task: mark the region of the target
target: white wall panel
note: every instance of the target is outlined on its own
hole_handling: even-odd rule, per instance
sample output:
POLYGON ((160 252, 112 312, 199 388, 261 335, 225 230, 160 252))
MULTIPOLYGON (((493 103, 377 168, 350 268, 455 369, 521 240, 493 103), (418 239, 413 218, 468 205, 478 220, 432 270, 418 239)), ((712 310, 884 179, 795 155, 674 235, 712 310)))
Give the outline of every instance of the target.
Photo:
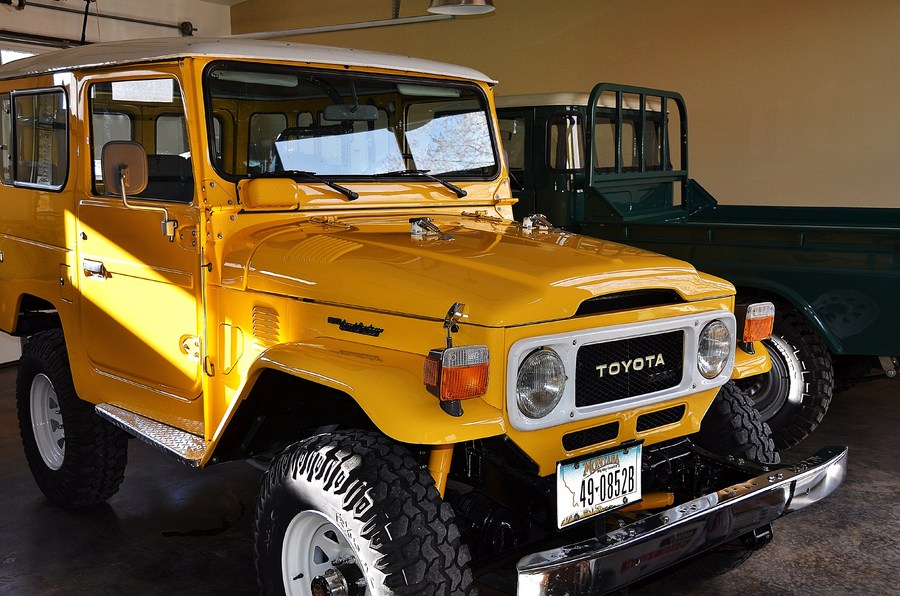
MULTIPOLYGON (((175 26, 184 21, 190 21, 196 29, 195 36, 216 37, 230 34, 230 8, 226 5, 198 0, 155 0, 151 2, 138 2, 134 0, 98 0, 90 4, 90 13, 85 31, 85 40, 89 42, 181 36, 179 30, 175 28, 114 20, 104 16, 127 17, 175 26)), ((82 35, 84 2, 77 0, 62 1, 54 0, 29 0, 22 11, 7 5, 0 6, 0 21, 5 38, 11 33, 23 33, 79 41, 82 35), (43 6, 53 6, 80 11, 75 13, 49 9, 43 6)), ((29 47, 0 41, 0 47, 20 49, 29 47)), ((32 47, 32 51, 45 51, 49 48, 32 47)))

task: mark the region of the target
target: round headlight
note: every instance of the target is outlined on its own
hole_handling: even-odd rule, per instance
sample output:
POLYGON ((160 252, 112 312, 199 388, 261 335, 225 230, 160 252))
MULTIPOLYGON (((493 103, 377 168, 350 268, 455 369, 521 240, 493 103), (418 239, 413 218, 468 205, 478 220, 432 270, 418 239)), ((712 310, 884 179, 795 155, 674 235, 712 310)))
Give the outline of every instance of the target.
POLYGON ((534 419, 541 418, 550 413, 560 401, 564 391, 566 379, 565 369, 562 360, 556 352, 550 349, 542 348, 535 351, 528 355, 519 367, 516 386, 517 404, 520 410, 526 417, 534 419))
POLYGON ((699 335, 698 358, 698 369, 703 376, 708 379, 713 379, 721 373, 725 366, 731 353, 732 346, 734 342, 726 325, 721 320, 714 320, 706 325, 699 335))

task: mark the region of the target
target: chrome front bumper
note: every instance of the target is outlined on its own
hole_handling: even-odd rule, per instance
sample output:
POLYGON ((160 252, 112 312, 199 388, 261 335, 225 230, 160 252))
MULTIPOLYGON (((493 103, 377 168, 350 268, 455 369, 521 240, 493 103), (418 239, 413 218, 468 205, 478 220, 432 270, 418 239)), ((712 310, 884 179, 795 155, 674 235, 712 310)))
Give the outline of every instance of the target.
POLYGON ((520 559, 517 566, 519 596, 540 596, 601 594, 625 586, 684 559, 744 535, 788 513, 801 509, 826 497, 836 490, 846 474, 847 447, 825 447, 813 456, 794 464, 763 473, 745 482, 733 485, 634 522, 598 538, 559 548, 531 554, 520 559))

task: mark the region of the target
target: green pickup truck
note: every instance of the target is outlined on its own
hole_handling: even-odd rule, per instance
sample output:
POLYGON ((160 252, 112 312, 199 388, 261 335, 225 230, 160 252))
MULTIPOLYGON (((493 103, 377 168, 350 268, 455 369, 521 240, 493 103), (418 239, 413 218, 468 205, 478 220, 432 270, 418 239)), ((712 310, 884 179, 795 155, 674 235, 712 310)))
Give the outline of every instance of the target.
POLYGON ((689 261, 699 269, 727 278, 736 285, 739 303, 765 299, 776 303, 775 333, 767 346, 774 359, 771 373, 741 382, 774 432, 778 448, 790 448, 808 435, 821 421, 831 401, 836 377, 842 382, 854 380, 879 367, 891 378, 897 375, 900 346, 900 323, 895 308, 900 300, 900 210, 879 208, 743 206, 719 204, 688 172, 688 129, 685 103, 680 94, 659 90, 601 83, 589 93, 563 93, 500 97, 497 106, 517 205, 513 208, 518 219, 539 213, 549 225, 645 248, 689 261))

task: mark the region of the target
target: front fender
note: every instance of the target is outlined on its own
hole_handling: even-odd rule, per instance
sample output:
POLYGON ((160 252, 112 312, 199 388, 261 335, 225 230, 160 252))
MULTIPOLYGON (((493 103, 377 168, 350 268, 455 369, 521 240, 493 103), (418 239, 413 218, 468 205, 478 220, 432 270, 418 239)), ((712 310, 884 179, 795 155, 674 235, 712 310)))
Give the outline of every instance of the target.
POLYGON ((751 354, 740 347, 737 347, 735 357, 734 367, 731 378, 733 380, 741 379, 769 372, 772 365, 768 350, 762 342, 757 341, 752 343, 753 349, 751 354))
MULTIPOLYGON (((248 373, 247 379, 256 379, 266 369, 277 370, 343 392, 355 400, 380 431, 396 441, 417 444, 445 444, 478 439, 506 433, 506 424, 501 411, 478 399, 462 401, 463 413, 460 417, 450 416, 441 409, 438 400, 425 389, 423 377, 424 356, 346 341, 325 338, 315 342, 282 344, 263 351, 248 373)), ((237 406, 252 391, 252 383, 246 383, 228 415, 229 420, 237 406)))

